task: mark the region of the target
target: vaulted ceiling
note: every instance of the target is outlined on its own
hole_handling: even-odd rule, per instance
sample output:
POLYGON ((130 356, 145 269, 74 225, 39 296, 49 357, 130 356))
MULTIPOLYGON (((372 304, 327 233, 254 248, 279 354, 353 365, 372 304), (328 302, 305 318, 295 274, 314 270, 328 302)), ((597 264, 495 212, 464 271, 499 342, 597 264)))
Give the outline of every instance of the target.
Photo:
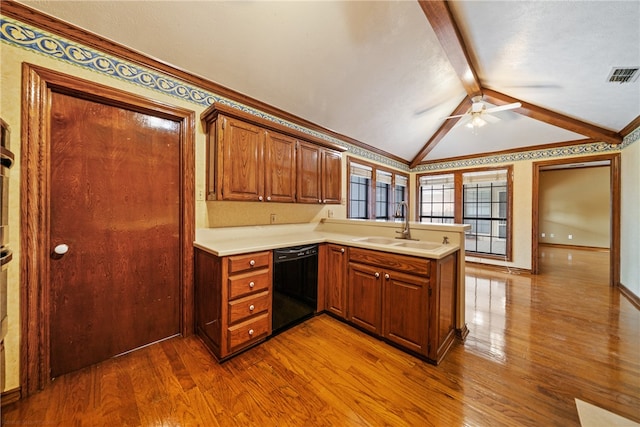
POLYGON ((619 144, 624 128, 640 125, 640 79, 626 83, 612 83, 607 80, 613 67, 634 68, 640 67, 640 1, 465 1, 447 2, 417 1, 52 1, 21 1, 26 5, 197 76, 230 89, 241 98, 258 100, 359 144, 411 165, 460 157, 592 140, 619 144), (444 119, 449 115, 466 113, 474 96, 480 96, 488 108, 520 101, 521 108, 492 114, 501 120, 473 130, 456 124, 457 119, 444 119))

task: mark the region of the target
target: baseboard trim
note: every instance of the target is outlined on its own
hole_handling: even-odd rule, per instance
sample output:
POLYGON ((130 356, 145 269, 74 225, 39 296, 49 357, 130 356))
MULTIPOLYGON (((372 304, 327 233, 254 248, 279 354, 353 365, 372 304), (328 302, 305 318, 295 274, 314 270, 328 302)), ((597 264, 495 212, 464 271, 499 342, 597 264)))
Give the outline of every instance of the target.
POLYGON ((21 391, 20 387, 2 392, 0 399, 0 407, 3 408, 13 403, 18 402, 21 398, 21 391))
POLYGON ((548 243, 539 243, 539 246, 555 247, 569 249, 583 250, 587 251, 602 252, 608 252, 611 250, 607 247, 598 247, 588 246, 572 245, 564 244, 548 243))
POLYGON ((636 309, 640 310, 640 297, 634 293, 621 283, 618 283, 618 287, 620 291, 621 294, 625 296, 636 309))
POLYGON ((505 265, 499 265, 489 264, 472 261, 466 261, 466 267, 479 268, 487 269, 489 270, 501 272, 509 274, 509 273, 524 274, 532 274, 530 269, 519 268, 505 265))

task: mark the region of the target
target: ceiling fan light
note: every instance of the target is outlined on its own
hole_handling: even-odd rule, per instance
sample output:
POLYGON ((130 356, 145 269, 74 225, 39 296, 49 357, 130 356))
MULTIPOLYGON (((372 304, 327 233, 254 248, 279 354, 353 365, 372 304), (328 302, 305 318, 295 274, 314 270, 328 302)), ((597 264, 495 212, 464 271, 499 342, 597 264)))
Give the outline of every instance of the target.
POLYGON ((481 118, 479 114, 474 114, 473 118, 472 119, 469 123, 471 128, 480 127, 484 126, 487 122, 483 119, 481 118))

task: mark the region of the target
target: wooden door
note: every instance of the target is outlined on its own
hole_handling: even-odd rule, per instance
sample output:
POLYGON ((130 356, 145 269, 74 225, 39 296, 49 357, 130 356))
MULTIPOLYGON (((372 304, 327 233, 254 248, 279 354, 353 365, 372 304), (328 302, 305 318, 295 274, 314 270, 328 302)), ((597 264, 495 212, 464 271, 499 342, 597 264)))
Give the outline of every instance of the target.
POLYGON ((224 117, 221 148, 223 165, 218 170, 223 174, 222 181, 222 196, 223 200, 257 201, 263 199, 264 189, 264 173, 263 148, 265 137, 265 131, 259 127, 235 119, 224 117))
POLYGON ((50 248, 63 244, 69 245, 68 252, 62 256, 53 254, 50 264, 50 376, 55 377, 176 334, 180 333, 180 220, 180 124, 174 121, 59 93, 51 93, 50 131, 50 248))
POLYGON ((321 176, 322 164, 321 151, 320 147, 310 144, 300 142, 297 155, 298 162, 297 177, 297 201, 303 203, 322 203, 321 186, 321 176))
POLYGON ((295 150, 297 139, 267 130, 265 144, 265 188, 264 192, 266 201, 281 202, 295 202, 296 174, 295 150))
POLYGON ((380 335, 381 333, 381 300, 382 296, 381 285, 381 269, 370 266, 354 263, 349 263, 349 270, 348 277, 349 289, 348 312, 350 321, 368 331, 380 335))
POLYGON ((322 186, 322 191, 323 203, 332 204, 340 204, 341 200, 342 180, 341 181, 342 171, 342 166, 341 153, 330 150, 324 150, 323 155, 322 186))
POLYGON ((347 314, 346 310, 347 306, 346 283, 346 255, 344 246, 329 244, 327 247, 327 255, 325 271, 326 282, 326 309, 332 313, 342 318, 346 318, 347 314))
POLYGON ((386 271, 384 275, 384 287, 383 330, 384 337, 408 349, 427 356, 428 332, 428 292, 429 278, 393 271, 386 271))

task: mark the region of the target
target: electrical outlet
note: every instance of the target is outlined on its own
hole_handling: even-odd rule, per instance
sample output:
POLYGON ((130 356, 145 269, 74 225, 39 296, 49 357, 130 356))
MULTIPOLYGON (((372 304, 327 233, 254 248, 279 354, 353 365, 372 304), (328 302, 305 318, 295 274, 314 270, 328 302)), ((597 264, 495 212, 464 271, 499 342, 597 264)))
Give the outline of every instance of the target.
POLYGON ((270 222, 271 224, 275 224, 277 221, 277 219, 276 214, 272 213, 270 216, 270 222))
POLYGON ((204 201, 205 197, 204 194, 204 190, 198 190, 197 194, 197 198, 195 198, 199 201, 204 201))
POLYGON ((573 239, 573 235, 571 234, 569 234, 568 237, 569 240, 573 239))
POLYGON ((327 213, 327 217, 329 218, 333 218, 333 211, 332 209, 328 209, 327 213))

